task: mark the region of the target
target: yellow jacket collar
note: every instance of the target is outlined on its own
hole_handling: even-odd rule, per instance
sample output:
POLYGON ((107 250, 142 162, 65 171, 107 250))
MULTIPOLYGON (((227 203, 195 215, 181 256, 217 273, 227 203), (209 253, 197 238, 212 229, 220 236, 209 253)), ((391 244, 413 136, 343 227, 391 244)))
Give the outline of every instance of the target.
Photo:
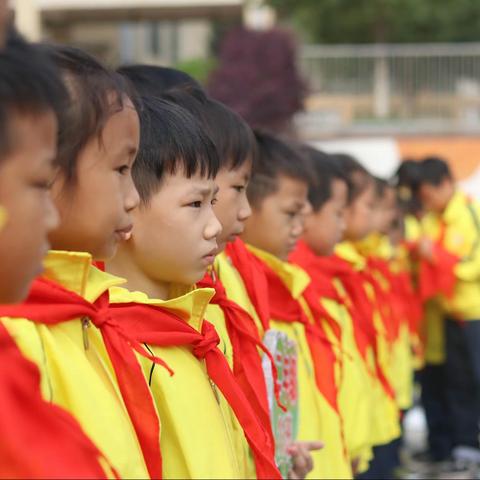
POLYGON ((341 258, 345 260, 353 265, 355 269, 360 270, 364 269, 366 265, 366 261, 364 257, 360 254, 353 243, 349 241, 344 241, 335 246, 335 253, 341 258))
POLYGON ((358 242, 355 242, 355 247, 359 254, 363 256, 370 256, 381 259, 385 260, 389 260, 393 255, 393 247, 388 237, 378 232, 374 232, 369 235, 364 239, 358 242))
POLYGON ((380 246, 382 240, 382 236, 377 232, 375 232, 370 234, 362 240, 355 242, 355 246, 358 252, 366 256, 371 255, 377 253, 380 246))
POLYGON ((256 256, 268 265, 280 278, 285 285, 289 290, 294 299, 298 299, 303 293, 310 283, 310 277, 303 269, 296 265, 286 262, 267 252, 247 244, 247 248, 256 256))
POLYGON ((458 216, 461 215, 465 207, 468 203, 468 199, 467 195, 460 191, 456 191, 450 200, 445 210, 442 215, 443 220, 447 223, 451 223, 457 220, 458 216))
POLYGON ((220 272, 222 264, 228 263, 228 264, 232 265, 232 262, 230 258, 225 252, 226 251, 223 251, 217 255, 214 262, 212 270, 218 277, 221 277, 221 272, 220 272))
POLYGON ((137 291, 132 292, 122 287, 113 286, 110 290, 110 301, 113 303, 128 303, 132 302, 156 306, 160 306, 173 312, 184 320, 197 331, 201 331, 205 311, 210 301, 215 293, 214 289, 208 288, 202 288, 191 290, 178 297, 167 300, 155 299, 148 297, 145 293, 137 291))
POLYGON ((100 270, 93 265, 91 255, 83 252, 57 251, 50 251, 44 261, 44 271, 42 276, 59 284, 67 289, 76 293, 89 301, 93 302, 101 295, 111 287, 116 285, 120 285, 126 282, 123 278, 117 277, 100 270))

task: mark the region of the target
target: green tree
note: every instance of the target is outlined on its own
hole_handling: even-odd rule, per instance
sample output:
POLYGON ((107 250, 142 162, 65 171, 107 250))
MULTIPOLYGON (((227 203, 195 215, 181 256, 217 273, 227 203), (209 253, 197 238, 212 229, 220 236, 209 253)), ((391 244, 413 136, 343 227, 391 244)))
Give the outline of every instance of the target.
POLYGON ((480 40, 480 0, 266 0, 269 4, 276 8, 281 18, 292 22, 305 37, 307 41, 325 43, 374 43, 381 42, 394 43, 417 42, 447 42, 476 41, 480 40))

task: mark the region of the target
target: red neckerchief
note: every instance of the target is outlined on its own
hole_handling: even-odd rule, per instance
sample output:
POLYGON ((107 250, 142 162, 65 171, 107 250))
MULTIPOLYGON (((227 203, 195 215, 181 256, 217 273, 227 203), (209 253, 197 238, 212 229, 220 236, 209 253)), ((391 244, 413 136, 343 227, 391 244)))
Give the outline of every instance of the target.
POLYGON ((202 288, 215 288, 215 295, 210 302, 219 305, 223 312, 229 337, 232 343, 233 355, 233 373, 246 396, 259 416, 265 429, 271 436, 272 445, 275 444, 272 430, 267 391, 262 365, 262 360, 257 349, 262 350, 268 357, 271 363, 273 376, 275 397, 280 406, 278 378, 275 364, 271 353, 262 342, 254 320, 248 312, 231 300, 227 298, 224 286, 218 278, 213 278, 215 272, 207 273, 198 286, 202 288))
MULTIPOLYGON (((268 295, 271 318, 280 321, 288 323, 298 323, 303 324, 308 345, 313 362, 315 380, 317 387, 329 404, 339 416, 340 421, 343 453, 347 458, 347 452, 343 424, 338 405, 338 390, 335 377, 335 366, 337 359, 332 345, 319 321, 312 324, 298 300, 294 298, 289 290, 275 271, 262 261, 263 268, 268 282, 268 295)), ((318 302, 318 296, 312 311, 313 315, 317 320, 322 313, 317 306, 318 302)))
POLYGON ((309 344, 314 362, 320 368, 315 368, 315 376, 318 388, 333 407, 338 411, 334 366, 336 359, 331 343, 327 338, 324 331, 317 326, 311 325, 301 307, 286 288, 275 273, 271 270, 271 278, 267 278, 267 265, 247 249, 245 245, 239 238, 236 241, 228 244, 226 252, 242 278, 250 299, 256 311, 262 313, 264 325, 268 325, 271 318, 287 321, 296 321, 304 323, 309 344), (282 295, 284 301, 288 303, 283 310, 276 300, 282 300, 282 295), (278 288, 272 287, 271 282, 272 280, 278 288), (322 362, 322 367, 317 363, 322 362))
POLYGON ((53 325, 81 317, 83 323, 91 321, 100 330, 117 378, 118 384, 140 444, 148 470, 152 478, 162 478, 162 463, 159 443, 160 427, 152 397, 141 368, 134 351, 163 366, 172 374, 173 373, 163 361, 149 354, 135 337, 113 319, 109 312, 109 299, 107 291, 94 303, 89 302, 80 296, 47 279, 39 278, 33 284, 29 296, 23 304, 0 307, 0 316, 26 318, 36 323, 53 325))
POLYGON ((378 356, 376 333, 373 321, 374 307, 367 294, 365 287, 365 282, 368 282, 370 276, 364 272, 355 270, 351 264, 337 255, 333 255, 324 259, 323 266, 327 274, 340 280, 347 293, 348 299, 345 304, 352 319, 355 339, 360 353, 365 361, 367 360, 368 347, 372 348, 375 355, 376 363, 376 370, 375 374, 380 381, 385 391, 392 399, 396 396, 377 360, 378 356))
POLYGON ((437 295, 442 294, 448 298, 453 295, 456 282, 456 278, 454 269, 459 260, 458 256, 452 254, 445 248, 444 244, 446 232, 446 223, 441 219, 439 237, 433 244, 433 261, 428 261, 424 259, 420 260, 419 264, 418 287, 420 296, 424 302, 437 295))
POLYGON ((300 266, 307 272, 311 279, 311 283, 304 294, 304 296, 308 303, 310 308, 318 312, 318 317, 326 321, 337 339, 341 340, 341 328, 337 321, 333 318, 320 302, 320 298, 325 298, 330 299, 338 303, 344 303, 344 299, 340 295, 333 282, 333 278, 326 274, 324 267, 325 257, 317 256, 304 241, 299 241, 296 248, 292 253, 289 258, 291 262, 300 266))
POLYGON ((324 331, 319 325, 311 323, 300 303, 296 300, 277 274, 263 262, 264 270, 268 283, 268 295, 270 306, 271 318, 281 322, 292 323, 300 323, 304 325, 306 336, 313 362, 315 377, 317 386, 324 396, 334 409, 338 412, 337 393, 334 366, 336 362, 336 357, 331 344, 324 331))
POLYGON ((37 367, 23 356, 3 325, 0 324, 0 421, 1 439, 0 443, 1 473, 3 478, 77 478, 94 479, 107 477, 99 462, 100 459, 108 465, 118 479, 118 474, 99 450, 85 434, 75 419, 64 410, 42 399, 40 391, 40 375, 37 367))
POLYGON ((403 269, 394 275, 394 287, 398 292, 403 301, 404 309, 410 332, 415 335, 419 335, 420 325, 423 318, 423 311, 421 298, 415 289, 411 273, 408 271, 403 269))
POLYGON ((369 281, 373 288, 375 293, 375 302, 385 329, 387 342, 391 345, 398 338, 400 327, 400 321, 402 317, 402 311, 398 311, 394 308, 399 306, 397 297, 395 293, 392 289, 393 278, 388 261, 376 257, 370 256, 367 259, 367 270, 369 281), (385 288, 374 274, 374 271, 381 275, 387 284, 385 288))
POLYGON ((271 441, 271 433, 265 429, 234 376, 225 357, 217 347, 220 340, 214 326, 207 321, 203 321, 202 332, 198 332, 186 322, 172 312, 162 307, 135 303, 111 303, 110 312, 113 318, 131 335, 139 342, 161 347, 176 346, 191 346, 192 354, 200 360, 205 360, 207 372, 210 378, 220 390, 231 407, 244 431, 245 436, 250 446, 256 466, 257 477, 261 479, 281 479, 280 474, 274 460, 274 446, 271 441))
POLYGON ((269 330, 270 312, 268 297, 265 293, 268 288, 267 280, 263 271, 262 262, 246 248, 245 244, 239 237, 233 242, 228 243, 225 251, 242 278, 249 297, 255 309, 265 331, 269 330))

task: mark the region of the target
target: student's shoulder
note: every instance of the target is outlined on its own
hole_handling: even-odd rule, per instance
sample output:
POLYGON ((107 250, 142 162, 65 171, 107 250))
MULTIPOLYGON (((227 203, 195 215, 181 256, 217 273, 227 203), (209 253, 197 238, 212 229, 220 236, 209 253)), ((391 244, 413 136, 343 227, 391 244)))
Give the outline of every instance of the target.
POLYGON ((48 329, 45 325, 37 324, 27 319, 21 318, 1 317, 0 322, 5 328, 11 338, 20 350, 24 356, 41 368, 45 361, 45 351, 44 340, 46 340, 45 335, 49 336, 48 329))
POLYGON ((476 230, 480 230, 480 201, 462 192, 458 192, 456 197, 455 208, 451 210, 447 223, 458 226, 467 225, 469 226, 473 224, 476 230))

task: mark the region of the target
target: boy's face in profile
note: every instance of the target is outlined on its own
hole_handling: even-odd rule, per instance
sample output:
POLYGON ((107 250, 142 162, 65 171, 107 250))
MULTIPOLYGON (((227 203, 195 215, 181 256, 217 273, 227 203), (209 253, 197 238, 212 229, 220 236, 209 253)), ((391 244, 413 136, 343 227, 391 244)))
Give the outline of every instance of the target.
POLYGON ((373 181, 370 181, 368 185, 349 206, 348 205, 345 211, 345 221, 346 225, 344 238, 351 241, 357 241, 361 240, 371 233, 373 228, 373 220, 375 196, 375 191, 373 181))
POLYGON ((157 193, 153 194, 147 206, 142 206, 134 212, 134 231, 126 247, 142 274, 155 283, 189 285, 196 283, 203 277, 209 265, 213 263, 217 250, 217 237, 221 231, 221 226, 213 211, 213 205, 217 189, 214 180, 203 177, 198 173, 191 178, 187 178, 182 168, 174 174, 166 174, 157 193))
POLYGON ((228 242, 234 241, 237 237, 243 233, 245 222, 250 216, 252 212, 248 201, 246 192, 251 173, 252 163, 250 160, 235 169, 222 168, 218 173, 215 182, 219 189, 217 196, 217 200, 214 206, 214 212, 222 226, 222 231, 217 240, 219 252, 223 250, 228 242))
POLYGON ((379 232, 385 235, 389 233, 391 228, 394 221, 397 216, 396 199, 396 194, 395 189, 391 187, 387 187, 382 198, 379 203, 380 211, 379 222, 377 227, 379 232))
POLYGON ((326 256, 332 254, 336 244, 342 240, 345 224, 344 216, 347 199, 347 186, 345 182, 334 178, 331 188, 332 195, 322 207, 316 213, 315 211, 306 216, 304 240, 317 255, 322 256, 326 256))
POLYGON ((442 213, 450 200, 454 192, 454 183, 450 178, 445 178, 439 185, 435 185, 428 183, 423 183, 419 189, 419 195, 421 203, 425 210, 437 213, 442 213))
POLYGON ((132 211, 139 203, 139 196, 133 181, 131 173, 139 143, 139 122, 137 113, 130 101, 125 101, 124 108, 109 118, 102 132, 101 140, 96 136, 91 139, 79 155, 76 168, 76 176, 70 184, 61 176, 53 185, 52 194, 60 214, 61 220, 60 227, 50 236, 54 249, 88 252, 97 260, 105 260, 111 258, 115 253, 119 242, 127 238, 132 228, 132 211))
POLYGON ((251 217, 247 220, 244 234, 242 238, 247 242, 274 255, 283 260, 287 260, 289 253, 295 248, 296 244, 303 232, 305 217, 311 208, 307 199, 308 185, 304 182, 281 174, 277 179, 277 190, 262 200, 260 204, 253 208, 251 217))
POLYGON ((49 248, 48 233, 58 225, 58 215, 50 196, 50 186, 55 174, 53 163, 56 154, 57 138, 57 121, 52 111, 43 114, 23 115, 13 113, 9 116, 10 148, 0 162, 0 205, 7 211, 7 221, 0 234, 0 303, 9 303, 21 301, 27 295, 30 284, 42 270, 42 261, 49 248))

